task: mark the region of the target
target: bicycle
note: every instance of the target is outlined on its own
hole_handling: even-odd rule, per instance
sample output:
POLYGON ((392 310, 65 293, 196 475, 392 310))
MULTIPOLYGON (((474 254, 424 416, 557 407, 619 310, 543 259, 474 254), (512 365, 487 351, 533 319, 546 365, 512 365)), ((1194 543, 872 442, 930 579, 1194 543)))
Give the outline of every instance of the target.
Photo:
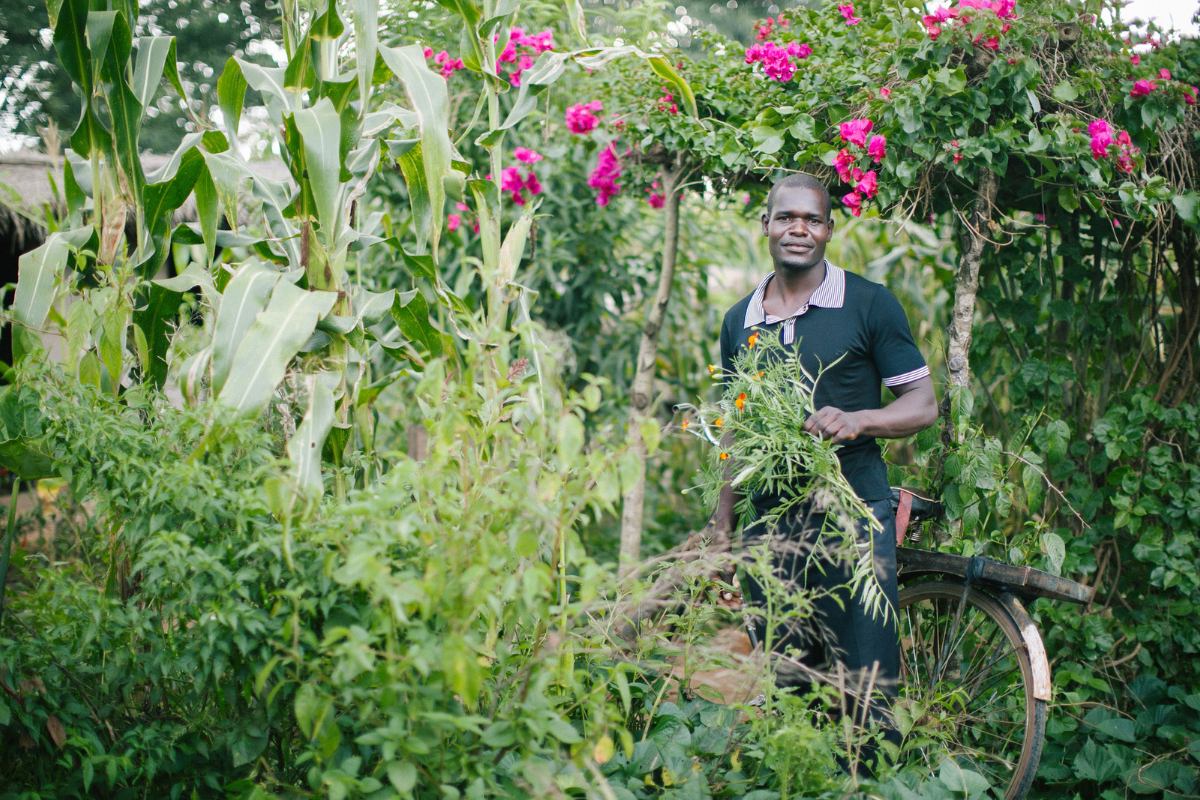
POLYGON ((1048 701, 1051 697, 1051 671, 1041 636, 1026 607, 1042 598, 1088 605, 1094 597, 1094 588, 1029 567, 1018 567, 987 557, 970 557, 899 546, 906 540, 911 523, 940 519, 944 514, 943 505, 905 489, 892 488, 896 516, 901 670, 899 701, 943 724, 942 736, 956 762, 983 775, 995 787, 1005 787, 1004 800, 1024 800, 1037 771, 1044 742, 1048 701))

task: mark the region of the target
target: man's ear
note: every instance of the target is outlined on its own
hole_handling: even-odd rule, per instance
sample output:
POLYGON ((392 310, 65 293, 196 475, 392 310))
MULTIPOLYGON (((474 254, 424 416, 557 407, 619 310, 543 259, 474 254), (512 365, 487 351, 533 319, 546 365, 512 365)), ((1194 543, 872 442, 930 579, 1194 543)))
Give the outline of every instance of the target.
POLYGON ((765 236, 768 235, 768 228, 769 222, 768 215, 765 213, 760 216, 763 235, 765 236))

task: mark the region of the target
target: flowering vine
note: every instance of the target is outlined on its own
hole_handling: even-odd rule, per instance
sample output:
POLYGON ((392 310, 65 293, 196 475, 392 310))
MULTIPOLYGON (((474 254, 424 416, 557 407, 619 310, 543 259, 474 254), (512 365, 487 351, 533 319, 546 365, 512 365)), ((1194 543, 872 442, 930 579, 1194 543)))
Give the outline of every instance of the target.
POLYGON ((598 194, 596 201, 598 206, 607 206, 611 198, 620 193, 621 186, 615 182, 622 172, 622 168, 614 147, 611 141, 599 154, 597 164, 590 175, 587 182, 590 187, 596 190, 598 194))

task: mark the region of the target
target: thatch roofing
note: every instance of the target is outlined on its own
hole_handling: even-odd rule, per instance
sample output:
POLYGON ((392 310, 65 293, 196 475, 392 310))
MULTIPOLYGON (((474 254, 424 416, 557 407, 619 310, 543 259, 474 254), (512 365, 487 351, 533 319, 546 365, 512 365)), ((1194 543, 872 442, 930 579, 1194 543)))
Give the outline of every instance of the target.
MULTIPOLYGON (((54 157, 31 151, 18 151, 0 154, 0 250, 15 254, 26 252, 41 244, 47 231, 40 221, 45 218, 45 205, 59 202, 51 185, 51 174, 61 199, 63 188, 63 156, 54 157)), ((290 174, 281 160, 250 161, 251 170, 275 180, 290 181, 290 174)), ((143 171, 150 173, 164 165, 170 156, 145 154, 142 158, 143 171)), ((194 201, 190 198, 181 211, 181 221, 194 221, 196 217, 194 201)))

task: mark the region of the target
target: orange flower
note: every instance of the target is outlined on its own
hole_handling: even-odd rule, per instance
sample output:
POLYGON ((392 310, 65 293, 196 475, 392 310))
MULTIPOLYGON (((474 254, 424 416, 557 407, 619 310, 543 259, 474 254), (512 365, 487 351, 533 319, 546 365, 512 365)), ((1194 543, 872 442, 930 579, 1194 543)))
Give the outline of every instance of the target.
POLYGON ((756 331, 749 336, 748 343, 748 348, 753 348, 755 347, 758 334, 756 331))
POLYGON ((761 371, 757 374, 757 378, 761 379, 765 374, 765 371, 761 371))
POLYGON ((682 429, 686 430, 688 428, 689 424, 689 420, 685 419, 682 422, 682 429))
POLYGON ((708 366, 708 370, 710 374, 714 374, 717 369, 716 365, 710 364, 708 366))
POLYGON ((746 398, 746 394, 742 392, 736 400, 734 404, 739 411, 743 411, 746 398))
POLYGON ((721 427, 723 424, 723 418, 718 418, 714 421, 714 425, 717 427, 721 427))
POLYGON ((722 452, 719 456, 719 460, 723 461, 728 459, 730 455, 726 452, 722 452))

